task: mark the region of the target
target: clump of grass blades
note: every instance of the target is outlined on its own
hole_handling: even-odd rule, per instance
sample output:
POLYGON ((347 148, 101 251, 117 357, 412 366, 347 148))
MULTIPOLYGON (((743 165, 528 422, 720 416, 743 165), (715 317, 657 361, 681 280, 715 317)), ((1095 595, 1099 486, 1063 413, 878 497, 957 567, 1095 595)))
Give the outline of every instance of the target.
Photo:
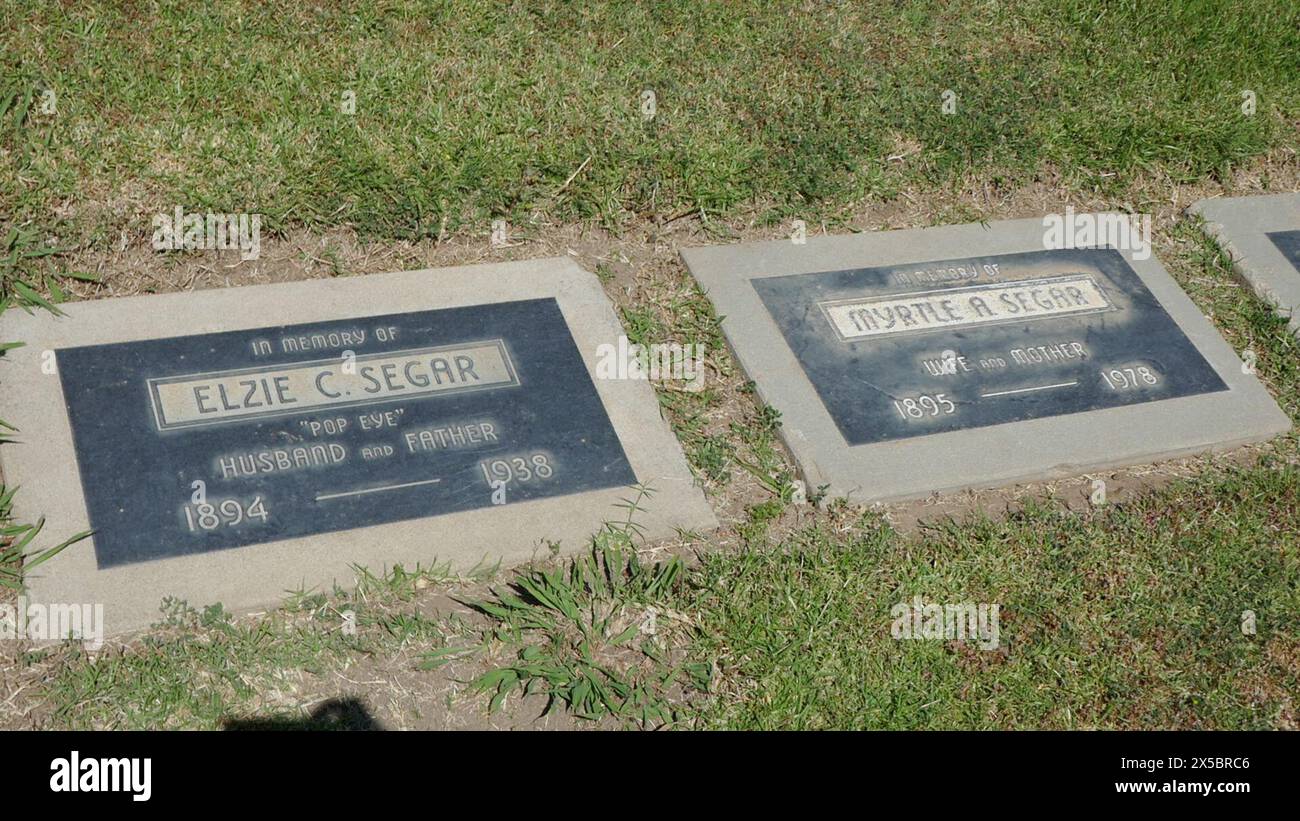
POLYGON ((33 524, 14 523, 12 519, 12 500, 17 488, 10 488, 0 485, 0 587, 12 589, 22 589, 24 572, 30 570, 48 560, 72 544, 89 537, 90 531, 80 533, 53 547, 32 553, 24 558, 24 553, 44 527, 44 518, 33 524))
MULTIPOLYGON (((57 304, 67 297, 54 274, 38 276, 30 272, 33 261, 61 253, 63 249, 43 245, 35 233, 14 227, 0 239, 0 315, 13 306, 29 311, 36 307, 60 316, 57 304)), ((33 524, 16 523, 12 518, 12 501, 16 488, 7 488, 0 483, 0 587, 21 590, 23 573, 45 562, 70 545, 89 536, 89 531, 76 535, 56 546, 24 557, 25 552, 44 526, 44 518, 33 524)), ((12 442, 8 435, 17 429, 0 418, 0 445, 12 442)), ((25 344, 17 341, 0 341, 0 356, 25 344)), ((83 274, 69 273, 62 276, 94 282, 94 277, 83 274)))
POLYGON ((667 693, 675 687, 707 688, 709 665, 687 663, 677 659, 675 639, 688 622, 671 608, 686 573, 680 558, 650 566, 639 561, 627 530, 611 526, 597 536, 590 552, 552 570, 535 569, 521 576, 506 590, 493 590, 493 600, 473 602, 472 606, 496 619, 493 638, 518 647, 515 659, 476 678, 473 688, 492 695, 489 709, 496 712, 511 694, 548 696, 544 715, 562 707, 577 717, 594 720, 612 718, 646 727, 661 727, 680 721, 680 714, 668 704, 667 693))
MULTIPOLYGON (((36 274, 32 268, 34 261, 63 253, 69 249, 43 244, 34 232, 12 227, 0 242, 0 315, 10 307, 19 307, 29 311, 33 308, 40 308, 62 316, 57 304, 67 300, 67 292, 60 286, 59 277, 91 282, 98 281, 93 275, 75 272, 36 274)), ((14 343, 4 343, 9 347, 14 347, 14 343)))

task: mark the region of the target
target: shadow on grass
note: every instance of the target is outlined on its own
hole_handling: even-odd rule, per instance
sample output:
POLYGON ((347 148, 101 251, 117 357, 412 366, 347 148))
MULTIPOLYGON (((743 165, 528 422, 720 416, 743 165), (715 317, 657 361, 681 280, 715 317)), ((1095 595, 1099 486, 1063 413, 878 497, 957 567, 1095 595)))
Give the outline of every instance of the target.
POLYGON ((320 704, 306 717, 278 717, 243 719, 226 719, 222 721, 222 730, 286 731, 321 730, 371 731, 385 729, 369 712, 360 700, 353 698, 335 698, 320 704))

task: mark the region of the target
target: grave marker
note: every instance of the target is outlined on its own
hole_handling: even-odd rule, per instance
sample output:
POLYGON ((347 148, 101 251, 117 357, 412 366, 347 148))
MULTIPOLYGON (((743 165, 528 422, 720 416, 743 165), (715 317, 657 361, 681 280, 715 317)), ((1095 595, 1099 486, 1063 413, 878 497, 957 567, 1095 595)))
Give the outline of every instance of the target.
POLYGON ((1093 469, 1150 461, 1264 439, 1289 429, 1289 420, 1153 256, 1106 248, 1046 250, 1043 220, 1020 221, 810 239, 805 246, 783 241, 686 249, 681 255, 723 317, 723 331, 763 401, 782 412, 783 434, 809 485, 863 502, 913 498, 935 492, 1073 475, 1093 469))
POLYGON ((607 522, 623 521, 638 483, 654 491, 636 520, 651 539, 717 524, 646 382, 593 378, 598 349, 619 339, 621 328, 595 277, 565 258, 68 304, 63 318, 10 310, 0 320, 0 339, 26 342, 0 359, 0 417, 19 428, 18 443, 0 448, 6 483, 23 487, 16 497, 19 520, 46 518, 50 538, 93 528, 95 535, 34 570, 28 581, 33 601, 104 604, 109 633, 148 625, 165 596, 240 610, 274 604, 289 590, 350 582, 353 563, 371 568, 451 560, 462 570, 482 561, 517 562, 545 552, 547 542, 577 551, 607 522), (58 368, 41 370, 49 350, 58 368))

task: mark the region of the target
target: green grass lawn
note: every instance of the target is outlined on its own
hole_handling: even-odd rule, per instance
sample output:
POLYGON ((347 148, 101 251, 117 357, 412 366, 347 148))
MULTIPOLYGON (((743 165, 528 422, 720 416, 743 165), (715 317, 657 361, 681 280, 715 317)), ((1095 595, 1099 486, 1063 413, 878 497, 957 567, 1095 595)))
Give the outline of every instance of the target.
POLYGON ((917 535, 900 535, 874 515, 840 509, 778 540, 754 533, 737 551, 705 551, 698 566, 629 564, 618 540, 603 536, 595 557, 526 572, 476 605, 492 620, 481 628, 424 616, 412 605, 414 573, 365 582, 360 591, 303 597, 270 618, 233 622, 222 611, 174 609, 155 633, 136 646, 91 660, 79 648, 31 654, 26 662, 48 669, 52 727, 217 727, 233 716, 296 717, 267 705, 267 695, 369 656, 419 651, 410 668, 433 672, 451 658, 488 658, 467 681, 473 710, 488 711, 526 692, 552 696, 554 708, 584 718, 623 721, 629 726, 749 729, 960 728, 1264 729, 1296 726, 1300 675, 1300 470, 1293 465, 1269 462, 1253 469, 1217 468, 1135 501, 1082 516, 1042 503, 1003 519, 936 522, 917 535), (919 597, 928 602, 997 602, 1000 607, 999 643, 991 649, 959 641, 898 641, 891 637, 892 606, 919 597), (357 612, 358 636, 342 635, 338 615, 345 608, 357 612), (660 616, 654 636, 640 632, 651 607, 660 616), (1241 630, 1245 611, 1254 613, 1254 633, 1241 630))
MULTIPOLYGON (((719 222, 771 224, 794 216, 835 225, 898 200, 958 204, 957 214, 982 217, 971 191, 1013 192, 1036 184, 1143 212, 1166 206, 1177 192, 1251 168, 1260 188, 1300 150, 1300 6, 1292 2, 907 2, 423 3, 398 1, 292 5, 5 2, 0 8, 0 311, 59 302, 78 260, 127 236, 145 242, 156 211, 260 212, 271 235, 351 227, 366 242, 482 234, 494 216, 542 226, 594 223, 617 232, 694 213, 719 222), (655 92, 654 117, 643 114, 643 91, 655 92)), ((272 714, 287 678, 416 649, 411 675, 438 675, 449 657, 483 659, 466 684, 478 708, 538 692, 573 714, 643 726, 758 728, 835 727, 1296 727, 1300 661, 1300 450, 1293 435, 1277 440, 1258 463, 1234 466, 1207 459, 1195 476, 1129 501, 1078 514, 1045 500, 1004 518, 932 522, 918 533, 896 533, 875 514, 833 506, 791 529, 790 466, 775 444, 779 417, 751 401, 711 391, 659 395, 697 473, 719 488, 756 475, 768 493, 724 539, 696 539, 699 561, 655 567, 629 561, 616 534, 604 534, 592 558, 538 568, 474 593, 482 624, 447 623, 416 608, 415 573, 370 580, 368 592, 301 598, 285 611, 252 622, 177 608, 164 628, 132 648, 91 660, 77 648, 25 652, 13 663, 35 678, 47 726, 218 726, 229 715, 272 714), (913 599, 1000 603, 1000 647, 891 639, 891 606, 913 599), (627 629, 652 606, 664 629, 648 640, 627 629), (340 636, 336 616, 345 604, 360 614, 359 637, 340 636), (1253 636, 1240 629, 1245 610, 1256 614, 1253 636)), ((1300 345, 1266 306, 1232 282, 1228 261, 1190 219, 1156 226, 1160 258, 1234 347, 1257 353, 1259 374, 1294 420, 1300 417, 1300 345)), ((666 305, 636 293, 618 304, 632 341, 704 342, 733 374, 712 309, 682 271, 680 292, 666 305)), ((0 485, 0 584, 17 584, 13 543, 36 533, 8 519, 8 492, 0 485)), ((40 532, 50 546, 74 534, 40 532)))
POLYGON ((724 666, 721 690, 698 718, 705 727, 770 729, 867 728, 1294 728, 1300 681, 1300 593, 1295 585, 1300 571, 1300 473, 1292 466, 1214 473, 1101 514, 1084 517, 1037 506, 1004 520, 936 524, 916 538, 901 538, 869 516, 854 522, 849 534, 813 526, 784 542, 733 556, 708 556, 694 582, 693 606, 700 615, 698 653, 724 666), (891 606, 917 597, 930 602, 998 602, 1001 614, 999 647, 988 651, 963 642, 897 641, 890 636, 891 606), (1257 633, 1244 636, 1240 623, 1245 610, 1256 613, 1257 633))
POLYGON ((888 197, 904 185, 941 186, 968 175, 998 186, 1014 185, 1049 167, 1076 187, 1122 193, 1131 174, 1153 168, 1179 181, 1217 174, 1278 142, 1300 112, 1300 9, 1288 2, 1074 3, 629 2, 405 2, 269 5, 99 4, 6 3, 0 14, 0 148, 0 215, 78 240, 146 220, 115 205, 263 213, 270 227, 352 225, 364 233, 388 237, 436 237, 443 223, 481 227, 492 213, 524 218, 539 209, 556 220, 597 219, 614 226, 634 216, 664 217, 688 208, 721 215, 753 206, 832 217, 866 198, 888 197), (916 142, 924 160, 897 174, 885 160, 916 142), (643 119, 640 95, 648 88, 657 94, 656 116, 643 119), (1257 113, 1247 118, 1240 109, 1245 90, 1256 93, 1257 113), (956 115, 945 115, 941 104, 948 89, 955 93, 956 115), (52 91, 56 114, 41 114, 44 91, 52 91), (346 92, 355 94, 355 115, 341 111, 346 92))

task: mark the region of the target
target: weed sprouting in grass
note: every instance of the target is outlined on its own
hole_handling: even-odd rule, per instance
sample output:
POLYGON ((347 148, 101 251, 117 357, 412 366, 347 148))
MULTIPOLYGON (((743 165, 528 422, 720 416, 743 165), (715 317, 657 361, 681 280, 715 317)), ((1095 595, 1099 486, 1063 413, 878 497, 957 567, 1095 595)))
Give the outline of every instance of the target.
MULTIPOLYGON (((35 261, 62 253, 64 249, 50 247, 41 243, 35 232, 14 227, 6 232, 0 240, 0 314, 15 307, 25 310, 44 309, 56 315, 62 314, 56 305, 67 298, 54 274, 36 274, 31 269, 35 261)), ((0 586, 13 589, 22 589, 23 574, 49 560, 69 546, 88 537, 89 531, 72 536, 54 547, 31 553, 24 558, 24 553, 44 527, 44 518, 32 524, 14 522, 12 518, 12 500, 16 488, 7 488, 0 483, 0 586)), ((9 434, 18 432, 16 428, 0 419, 0 445, 12 445, 13 440, 9 434)), ((23 341, 0 341, 0 365, 6 352, 24 346, 23 341)), ((14 102, 0 94, 0 125, 4 122, 5 112, 14 102)), ((63 276, 90 281, 96 279, 90 275, 68 273, 63 276)))
POLYGON ((685 570, 679 558, 651 566, 641 563, 626 531, 610 528, 596 538, 590 552, 552 570, 537 569, 521 575, 508 589, 494 591, 494 599, 474 602, 472 606, 494 618, 493 638, 515 649, 515 659, 484 674, 472 683, 477 690, 491 694, 489 710, 497 711, 511 694, 546 696, 546 713, 563 707, 576 716, 593 720, 611 718, 648 728, 671 724, 681 717, 668 700, 668 691, 709 677, 699 666, 677 659, 681 621, 672 606, 685 570))
POLYGON ((17 428, 1 420, 0 421, 0 445, 14 442, 9 436, 9 434, 17 432, 17 428))
POLYGON ((90 531, 79 533, 52 547, 24 555, 30 546, 43 529, 45 522, 43 518, 32 524, 15 523, 12 519, 12 501, 17 488, 7 488, 0 483, 0 587, 22 590, 24 574, 54 557, 71 545, 87 538, 91 535, 90 531))
POLYGON ((654 489, 644 484, 638 484, 631 487, 636 493, 632 498, 623 498, 613 506, 626 511, 625 517, 622 521, 606 523, 606 529, 624 534, 629 537, 636 536, 643 537, 645 532, 644 526, 636 520, 636 516, 646 510, 644 504, 654 496, 654 489))
POLYGON ((44 309, 56 315, 63 315, 57 304, 66 301, 67 294, 60 284, 60 277, 96 283, 97 278, 89 274, 65 271, 57 274, 36 272, 33 263, 38 260, 63 254, 69 249, 45 245, 34 231, 11 227, 0 241, 0 313, 11 307, 44 309))

